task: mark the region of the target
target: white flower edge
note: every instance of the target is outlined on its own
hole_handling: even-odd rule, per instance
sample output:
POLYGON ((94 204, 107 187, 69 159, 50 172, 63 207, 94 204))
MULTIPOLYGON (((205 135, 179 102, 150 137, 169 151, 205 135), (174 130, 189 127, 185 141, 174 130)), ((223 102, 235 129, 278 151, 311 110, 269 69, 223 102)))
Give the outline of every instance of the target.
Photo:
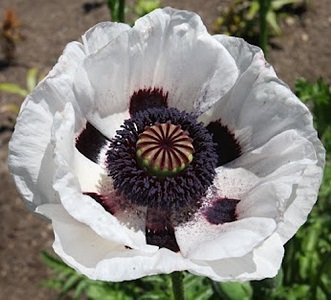
MULTIPOLYGON (((230 130, 241 143, 244 154, 228 165, 232 168, 244 168, 260 177, 268 176, 268 169, 273 171, 278 163, 274 162, 262 165, 257 169, 253 163, 267 158, 272 149, 268 148, 268 143, 273 139, 284 134, 294 143, 293 147, 297 147, 292 154, 297 154, 299 158, 285 153, 278 157, 283 160, 285 165, 300 164, 302 169, 301 180, 296 180, 293 188, 293 192, 286 200, 282 212, 283 222, 278 225, 277 232, 284 243, 290 239, 307 219, 308 215, 317 199, 319 187, 322 180, 325 161, 325 150, 313 126, 312 116, 307 107, 295 96, 287 85, 279 79, 270 65, 265 61, 262 50, 245 42, 243 39, 221 35, 215 35, 214 38, 224 46, 234 58, 240 71, 240 75, 230 91, 199 118, 205 124, 220 119, 230 130), (256 111, 259 111, 259 118, 255 118, 256 111), (244 90, 249 90, 248 95, 244 90)), ((278 148, 279 153, 285 150, 278 148)))
MULTIPOLYGON (((53 186, 53 182, 44 174, 53 174, 55 166, 52 161, 53 151, 50 134, 53 123, 53 117, 56 111, 63 111, 65 101, 71 102, 76 116, 81 116, 76 120, 75 131, 81 130, 81 125, 84 121, 83 115, 88 114, 92 104, 88 97, 94 92, 86 73, 77 71, 81 69, 81 62, 86 58, 82 50, 82 45, 78 43, 70 43, 57 64, 47 77, 27 99, 22 107, 21 114, 15 133, 15 138, 11 141, 10 148, 11 154, 9 162, 15 180, 23 196, 31 205, 32 209, 45 203, 55 203, 50 205, 57 205, 61 202, 58 194, 59 188, 55 183, 56 190, 53 186), (21 153, 27 142, 24 136, 27 131, 35 133, 28 142, 31 150, 27 153, 21 153), (82 86, 76 83, 81 80, 89 87, 85 97, 81 98, 82 86), (35 119, 36 123, 26 121, 30 118, 35 119), (76 98, 83 102, 77 103, 76 98)), ((147 266, 148 270, 144 269, 146 273, 151 272, 171 272, 175 267, 189 269, 192 273, 197 272, 218 280, 234 280, 237 275, 238 280, 245 280, 271 276, 279 266, 282 255, 278 255, 271 267, 265 268, 273 271, 268 273, 260 263, 265 262, 261 253, 265 255, 268 245, 278 248, 277 254, 282 253, 278 234, 274 234, 263 242, 260 247, 241 257, 229 259, 212 260, 207 262, 195 261, 193 267, 186 262, 192 263, 192 260, 182 258, 178 261, 177 254, 170 253, 170 257, 176 257, 174 265, 166 269, 147 266), (249 262, 251 273, 247 273, 234 275, 233 271, 229 272, 228 265, 233 268, 238 265, 244 265, 242 261, 249 262), (219 271, 224 263, 225 273, 219 271)), ((94 228, 98 233, 95 238, 103 238, 108 243, 124 242, 138 248, 143 245, 136 245, 137 239, 125 231, 118 240, 113 241, 104 234, 102 228, 97 229, 97 225, 93 224, 89 228, 94 228)), ((310 177, 315 178, 315 188, 319 185, 324 154, 322 146, 317 146, 318 166, 306 172, 306 181, 302 183, 307 185, 310 177)), ((279 228, 283 241, 295 231, 299 223, 304 221, 306 214, 310 210, 312 205, 310 200, 303 212, 302 217, 294 218, 295 222, 279 228), (288 232, 289 227, 293 228, 288 232)), ((301 111, 305 114, 305 121, 303 131, 311 141, 314 145, 318 145, 316 134, 313 130, 310 115, 303 105, 301 111)), ((289 218, 301 206, 300 202, 295 201, 289 206, 288 213, 289 218)), ((203 101, 197 101, 193 106, 198 111, 204 111, 207 107, 203 101)), ((62 258, 69 255, 64 253, 69 250, 67 246, 58 246, 54 245, 58 253, 62 253, 62 258)), ((238 70, 243 73, 245 69, 244 65, 250 66, 249 60, 245 59, 242 63, 238 63, 238 70)), ((106 278, 109 271, 102 270, 91 277, 106 278)), ((286 95, 288 89, 273 74, 268 78, 283 86, 286 95)), ((84 272, 84 267, 71 256, 72 264, 84 272)), ((108 37, 99 44, 105 49, 112 38, 108 37)), ((99 51, 92 46, 86 50, 95 55, 99 51)), ((298 193, 303 202, 305 190, 298 189, 298 193)), ((83 217, 77 215, 77 221, 82 227, 87 225, 78 221, 78 219, 85 222, 83 217)), ((146 252, 150 256, 155 249, 146 247, 146 252)), ((218 102, 224 104, 230 92, 218 102)), ((161 249, 157 253, 169 253, 169 250, 161 249)), ((259 63, 265 64, 265 61, 256 56, 259 63)), ((37 212, 47 215, 39 206, 37 212)), ((261 144, 261 140, 257 139, 256 147, 261 144)), ((235 58, 234 48, 230 52, 235 58)), ((123 116, 119 116, 118 120, 119 124, 123 116)), ((243 128, 243 124, 239 124, 238 128, 243 128)), ((151 262, 155 265, 155 257, 151 262)), ((85 40, 93 41, 92 37, 85 40)), ((124 275, 119 280, 125 280, 124 275)), ((245 76, 240 73, 240 78, 245 76)), ((123 27, 123 33, 127 29, 123 27)), ((246 45, 242 41, 242 47, 246 45)), ((144 28, 149 29, 148 25, 144 28)), ((56 222, 56 218, 52 221, 56 222)))
POLYGON ((138 250, 123 249, 122 245, 106 240, 95 234, 91 228, 77 221, 66 212, 61 205, 53 204, 45 204, 38 207, 37 211, 52 219, 55 236, 53 247, 55 251, 66 263, 77 271, 95 280, 116 281, 133 280, 145 276, 160 274, 167 274, 177 271, 187 270, 195 275, 206 276, 217 281, 243 281, 261 279, 275 276, 279 270, 283 255, 283 249, 281 241, 278 235, 273 235, 262 244, 257 247, 251 252, 241 257, 237 257, 210 261, 192 260, 183 257, 180 253, 176 253, 164 248, 154 251, 145 252, 138 250))
POLYGON ((193 13, 166 8, 167 9, 158 9, 138 20, 132 28, 124 32, 98 51, 88 56, 78 71, 87 81, 77 80, 76 87, 79 98, 92 97, 95 101, 95 108, 89 113, 88 118, 91 123, 108 138, 113 138, 115 129, 119 127, 123 121, 130 104, 130 97, 139 90, 150 89, 161 89, 168 94, 168 106, 189 112, 197 112, 205 110, 229 90, 238 77, 238 70, 233 59, 222 45, 209 35, 199 16, 193 13), (114 126, 107 126, 110 122, 114 126), (88 92, 85 91, 88 85, 88 92))

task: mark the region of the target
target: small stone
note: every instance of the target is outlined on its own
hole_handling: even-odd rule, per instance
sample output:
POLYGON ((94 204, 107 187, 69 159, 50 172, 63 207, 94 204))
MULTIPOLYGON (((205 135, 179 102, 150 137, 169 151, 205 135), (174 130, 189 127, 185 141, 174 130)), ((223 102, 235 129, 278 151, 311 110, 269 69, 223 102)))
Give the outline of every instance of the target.
POLYGON ((295 18, 294 18, 290 16, 288 16, 285 20, 286 25, 291 26, 295 24, 295 18))
POLYGON ((303 42, 307 42, 309 39, 309 38, 308 34, 304 33, 301 35, 301 38, 303 42))

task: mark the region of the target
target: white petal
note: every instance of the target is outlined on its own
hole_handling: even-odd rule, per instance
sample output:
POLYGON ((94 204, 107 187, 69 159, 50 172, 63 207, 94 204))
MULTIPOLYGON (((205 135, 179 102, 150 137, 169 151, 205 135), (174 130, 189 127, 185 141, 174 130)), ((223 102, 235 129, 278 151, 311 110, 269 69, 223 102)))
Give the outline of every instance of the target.
POLYGON ((271 235, 276 228, 276 224, 275 221, 269 218, 247 218, 228 223, 217 225, 210 224, 206 219, 201 216, 198 220, 175 228, 176 239, 183 255, 188 258, 192 259, 209 261, 210 260, 222 259, 242 256, 250 252, 261 242, 271 235))
POLYGON ((106 170, 95 163, 88 159, 84 156, 75 148, 72 150, 74 151, 73 168, 73 173, 77 176, 80 186, 81 190, 84 192, 92 192, 99 193, 99 186, 103 176, 106 176, 107 174, 106 170))
POLYGON ((140 250, 129 249, 120 244, 103 238, 98 235, 88 226, 79 222, 73 218, 59 205, 46 204, 38 207, 38 213, 43 214, 52 220, 55 236, 53 247, 56 253, 69 265, 90 278, 98 280, 115 281, 133 280, 144 276, 162 273, 169 273, 180 270, 185 270, 190 267, 199 270, 205 269, 205 267, 194 264, 182 258, 181 255, 164 248, 159 250, 154 246, 140 250))
POLYGON ((52 187, 52 175, 54 171, 53 154, 53 149, 50 143, 51 122, 52 118, 49 112, 41 105, 31 100, 25 104, 25 106, 18 118, 12 138, 9 144, 9 150, 8 165, 17 186, 23 198, 30 209, 34 211, 35 207, 43 203, 58 203, 59 201, 57 194, 52 187))
POLYGON ((217 173, 214 180, 214 184, 207 193, 204 206, 199 213, 196 214, 193 221, 179 226, 175 228, 176 239, 180 249, 184 256, 189 258, 200 259, 203 257, 207 260, 241 256, 251 251, 260 242, 272 233, 276 227, 275 223, 272 219, 262 218, 249 218, 245 220, 240 220, 229 223, 215 225, 208 222, 203 214, 206 205, 207 207, 214 198, 221 198, 236 199, 242 201, 246 194, 258 181, 258 177, 252 173, 244 169, 239 168, 235 169, 222 167, 216 170, 217 173))
POLYGON ((21 111, 16 123, 15 130, 9 145, 9 156, 8 161, 10 170, 13 176, 19 190, 27 204, 33 211, 37 205, 44 203, 55 203, 59 202, 57 194, 52 188, 51 175, 54 171, 53 157, 53 149, 50 143, 51 132, 51 128, 53 121, 53 115, 55 111, 63 109, 65 102, 72 102, 78 115, 81 110, 72 90, 73 80, 73 75, 77 66, 84 58, 84 54, 79 43, 69 43, 55 67, 30 95, 26 98, 21 107, 21 111))
POLYGON ((294 188, 290 197, 287 202, 287 206, 283 217, 283 221, 280 225, 277 231, 282 239, 283 243, 285 243, 295 234, 298 229, 307 219, 307 217, 316 201, 317 200, 318 192, 321 182, 321 174, 323 169, 319 166, 312 165, 307 168, 302 175, 301 179, 298 183, 294 188))
POLYGON ((324 160, 324 151, 318 143, 314 144, 293 130, 289 130, 278 135, 261 147, 243 155, 232 163, 230 165, 231 168, 242 167, 252 172, 261 178, 256 186, 250 193, 247 198, 238 205, 238 213, 243 216, 247 215, 254 216, 260 215, 264 211, 263 215, 266 216, 268 210, 270 214, 275 214, 277 209, 275 217, 283 222, 279 226, 278 232, 284 243, 290 238, 306 220, 309 213, 317 198, 318 188, 320 184, 324 160))
POLYGON ((277 234, 274 234, 251 252, 241 257, 236 257, 225 259, 210 261, 206 262, 210 269, 202 274, 196 270, 188 270, 194 274, 207 276, 216 281, 242 281, 257 280, 275 277, 280 268, 284 252, 281 240, 277 234))
POLYGON ((228 167, 225 166, 217 168, 215 178, 213 184, 216 189, 217 197, 222 198, 237 199, 241 200, 248 191, 257 183, 259 179, 254 173, 247 169, 238 166, 228 167))
POLYGON ((85 52, 87 55, 95 52, 99 50, 125 31, 131 28, 129 25, 121 23, 107 22, 103 22, 94 26, 87 31, 82 37, 85 52))
POLYGON ((52 220, 52 223, 55 234, 54 250, 62 257, 61 253, 62 251, 71 256, 70 260, 76 260, 81 262, 86 267, 92 267, 96 265, 100 259, 106 256, 113 251, 122 251, 126 248, 124 246, 108 239, 105 239, 98 235, 87 225, 79 222, 69 215, 62 205, 58 204, 45 204, 37 207, 37 212, 42 214, 52 220))
POLYGON ((94 95, 100 118, 104 118, 110 114, 123 112, 128 109, 129 100, 132 94, 140 89, 153 87, 162 88, 164 92, 169 92, 169 105, 189 111, 206 109, 203 106, 209 106, 227 92, 233 84, 237 77, 237 69, 233 59, 224 48, 209 35, 198 16, 187 12, 167 9, 163 10, 157 10, 138 20, 132 29, 124 32, 116 39, 96 53, 88 57, 84 64, 88 77, 95 92, 94 95))
POLYGON ((239 58, 236 62, 241 73, 237 81, 232 90, 201 118, 207 124, 212 121, 221 119, 222 123, 228 126, 233 133, 243 130, 250 133, 250 148, 252 149, 260 147, 272 137, 284 131, 293 129, 298 131, 299 134, 316 143, 316 132, 313 128, 311 115, 308 110, 302 103, 280 79, 278 79, 273 69, 265 60, 262 51, 255 47, 251 46, 241 39, 231 37, 219 36, 213 36, 224 45, 235 58, 239 58))
POLYGON ((128 110, 119 113, 115 113, 105 117, 101 117, 98 111, 96 110, 95 110, 89 113, 88 113, 86 117, 89 122, 100 132, 105 136, 110 139, 111 139, 116 135, 116 131, 121 129, 120 126, 124 124, 124 120, 131 118, 130 117, 128 110))
POLYGON ((296 130, 289 130, 283 132, 272 138, 266 143, 263 146, 243 154, 229 165, 233 168, 240 167, 245 168, 259 177, 265 177, 284 165, 298 165, 307 164, 305 165, 315 164, 317 160, 316 152, 313 144, 304 137, 299 135, 296 130))
MULTIPOLYGON (((75 121, 72 107, 69 102, 62 113, 56 113, 54 120, 52 139, 54 146, 54 160, 55 164, 54 181, 53 187, 58 193, 62 204, 69 214, 79 221, 88 225, 98 234, 104 238, 133 248, 138 247, 133 244, 132 240, 116 218, 104 210, 101 205, 88 196, 83 195, 78 179, 74 174, 75 159, 74 140, 74 131, 75 121)), ((99 177, 93 179, 96 184, 101 178, 102 174, 95 174, 99 177)))
MULTIPOLYGON (((220 120, 238 139, 241 144, 244 153, 241 158, 234 161, 230 166, 246 168, 261 177, 270 174, 282 165, 286 165, 288 169, 283 175, 279 172, 278 177, 289 176, 292 170, 294 176, 285 178, 286 183, 277 182, 273 187, 273 191, 280 191, 282 184, 290 189, 291 195, 282 203, 283 207, 280 211, 284 218, 284 224, 279 226, 279 234, 285 243, 306 220, 308 214, 316 200, 319 185, 321 181, 325 159, 325 151, 317 137, 317 133, 312 124, 312 117, 308 110, 282 81, 278 79, 273 69, 265 60, 261 50, 248 44, 241 39, 233 38, 219 35, 214 38, 224 45, 234 58, 241 73, 233 89, 218 102, 208 111, 199 118, 206 124, 212 121, 220 120), (292 187, 290 183, 292 179, 292 187)), ((274 201, 281 204, 276 194, 274 201)), ((269 176, 267 180, 273 180, 269 176)))

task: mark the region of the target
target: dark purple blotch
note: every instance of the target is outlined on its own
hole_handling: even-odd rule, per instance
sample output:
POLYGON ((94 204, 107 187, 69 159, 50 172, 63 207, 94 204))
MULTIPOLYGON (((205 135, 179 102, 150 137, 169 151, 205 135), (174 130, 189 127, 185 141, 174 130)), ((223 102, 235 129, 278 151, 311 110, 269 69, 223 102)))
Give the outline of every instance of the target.
POLYGON ((166 248, 170 250, 175 252, 179 252, 180 250, 175 237, 174 228, 171 221, 169 212, 158 210, 160 209, 148 208, 146 218, 146 240, 147 244, 155 245, 161 248, 166 248))
POLYGON ((242 154, 242 150, 240 145, 238 141, 235 137, 233 133, 231 133, 227 126, 223 125, 220 121, 211 122, 206 128, 211 133, 213 138, 213 142, 216 143, 216 151, 218 155, 218 160, 217 167, 225 164, 237 158, 242 154))
POLYGON ((237 219, 236 208, 237 204, 241 201, 237 199, 221 198, 218 199, 214 200, 211 205, 204 210, 204 215, 208 222, 212 224, 217 225, 221 224, 235 221, 237 219))
POLYGON ((137 91, 134 92, 130 99, 129 112, 131 116, 135 114, 140 111, 143 111, 149 108, 154 108, 167 107, 168 92, 164 93, 162 89, 156 88, 150 88, 148 89, 141 89, 137 91))
POLYGON ((103 148, 108 144, 109 140, 101 133, 91 124, 87 123, 85 128, 77 138, 76 141, 76 147, 80 153, 81 153, 86 157, 92 161, 96 163, 100 163, 100 153, 103 148))

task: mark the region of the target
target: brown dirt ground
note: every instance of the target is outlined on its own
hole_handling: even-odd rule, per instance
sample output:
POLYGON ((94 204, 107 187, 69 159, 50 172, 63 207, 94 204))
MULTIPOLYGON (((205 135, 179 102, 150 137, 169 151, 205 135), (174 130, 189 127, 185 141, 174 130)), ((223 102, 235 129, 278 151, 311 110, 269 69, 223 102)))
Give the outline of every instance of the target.
MULTIPOLYGON (((27 299, 43 300, 48 299, 56 299, 56 294, 37 285, 50 274, 49 269, 40 261, 40 252, 45 249, 50 251, 53 237, 51 226, 33 215, 25 209, 8 172, 7 164, 8 142, 12 133, 13 122, 9 116, 0 115, 0 295, 0 299, 6 300, 27 299)), ((23 39, 17 43, 17 62, 9 67, 5 67, 0 53, 0 82, 6 82, 17 83, 24 86, 27 69, 34 67, 46 72, 53 66, 66 44, 70 41, 78 39, 82 33, 97 22, 108 20, 108 12, 106 6, 102 5, 88 13, 84 13, 83 6, 87 3, 83 0, 55 0, 51 1, 41 0, 1 0, 0 7, 0 22, 3 18, 4 10, 9 7, 14 8, 22 24, 20 28, 23 39)), ((270 50, 269 61, 275 68, 280 77, 293 87, 295 78, 302 77, 313 81, 321 76, 331 84, 331 49, 330 45, 331 27, 331 8, 329 0, 313 0, 305 13, 287 20, 282 25, 284 33, 282 37, 275 38, 271 41, 276 47, 270 50)), ((210 31, 214 28, 214 23, 220 12, 231 0, 186 0, 180 1, 168 0, 161 3, 178 8, 191 10, 199 13, 210 31)), ((22 98, 4 93, 0 93, 0 106, 7 103, 18 104, 22 102, 22 98)))

